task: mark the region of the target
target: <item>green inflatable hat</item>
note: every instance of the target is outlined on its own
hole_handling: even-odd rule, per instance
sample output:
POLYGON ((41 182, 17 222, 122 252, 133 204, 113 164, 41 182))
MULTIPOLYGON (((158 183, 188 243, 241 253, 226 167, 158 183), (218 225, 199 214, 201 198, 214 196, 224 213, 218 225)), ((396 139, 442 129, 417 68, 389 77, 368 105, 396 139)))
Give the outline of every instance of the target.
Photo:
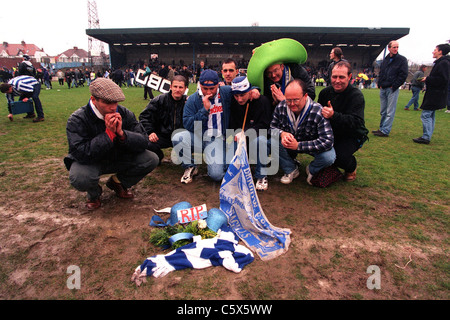
POLYGON ((263 44, 253 50, 253 55, 248 63, 247 75, 249 82, 254 86, 258 86, 261 90, 261 94, 264 94, 264 71, 270 66, 277 63, 293 63, 302 64, 306 62, 307 58, 307 54, 306 50, 302 44, 295 40, 287 38, 281 38, 283 39, 274 40, 263 44))

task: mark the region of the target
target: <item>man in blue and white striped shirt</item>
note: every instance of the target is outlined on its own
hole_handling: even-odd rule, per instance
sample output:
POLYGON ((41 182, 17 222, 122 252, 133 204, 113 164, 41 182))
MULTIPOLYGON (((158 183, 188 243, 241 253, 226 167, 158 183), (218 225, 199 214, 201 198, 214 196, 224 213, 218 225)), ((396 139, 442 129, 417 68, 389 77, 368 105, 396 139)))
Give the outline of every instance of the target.
MULTIPOLYGON (((39 97, 41 86, 40 82, 33 77, 25 75, 21 75, 12 79, 7 83, 2 83, 0 86, 0 90, 2 93, 6 93, 6 97, 8 101, 8 107, 9 113, 8 117, 12 122, 12 118, 11 107, 15 96, 19 96, 19 101, 27 101, 30 97, 33 100, 35 108, 37 114, 37 118, 33 119, 33 122, 37 122, 44 121, 44 115, 42 105, 39 97)), ((29 114, 24 118, 34 118, 35 116, 34 112, 29 114)))

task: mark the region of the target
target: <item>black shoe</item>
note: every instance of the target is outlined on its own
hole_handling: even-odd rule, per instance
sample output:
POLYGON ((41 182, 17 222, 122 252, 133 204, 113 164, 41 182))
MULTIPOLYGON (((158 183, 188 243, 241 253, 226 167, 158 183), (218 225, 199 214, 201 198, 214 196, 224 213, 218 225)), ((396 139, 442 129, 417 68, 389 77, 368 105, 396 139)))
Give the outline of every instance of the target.
POLYGON ((430 142, 430 141, 425 139, 421 137, 412 139, 413 141, 413 142, 421 144, 429 144, 430 142))
POLYGON ((24 117, 22 118, 27 119, 31 119, 36 117, 37 116, 33 113, 34 114, 28 114, 24 117))
POLYGON ((375 130, 377 131, 372 131, 372 132, 375 136, 382 137, 387 137, 390 135, 385 134, 379 130, 375 130))

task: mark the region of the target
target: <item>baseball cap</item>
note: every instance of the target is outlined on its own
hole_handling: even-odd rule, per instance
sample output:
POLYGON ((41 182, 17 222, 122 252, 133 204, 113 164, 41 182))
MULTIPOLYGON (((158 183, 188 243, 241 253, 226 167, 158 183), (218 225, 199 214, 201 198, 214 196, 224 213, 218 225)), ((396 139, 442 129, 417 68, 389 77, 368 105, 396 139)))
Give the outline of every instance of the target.
POLYGON ((107 78, 97 78, 90 84, 89 89, 92 96, 111 102, 117 102, 124 101, 125 97, 120 87, 115 83, 111 80, 107 78))
POLYGON ((200 84, 206 86, 214 86, 218 84, 219 80, 219 79, 218 75, 216 71, 209 69, 205 69, 201 74, 199 80, 200 84), (210 83, 205 84, 205 82, 212 82, 212 84, 210 83))
POLYGON ((232 80, 232 82, 231 86, 232 90, 231 93, 234 94, 241 94, 246 93, 252 89, 252 87, 248 80, 246 76, 239 76, 232 80))

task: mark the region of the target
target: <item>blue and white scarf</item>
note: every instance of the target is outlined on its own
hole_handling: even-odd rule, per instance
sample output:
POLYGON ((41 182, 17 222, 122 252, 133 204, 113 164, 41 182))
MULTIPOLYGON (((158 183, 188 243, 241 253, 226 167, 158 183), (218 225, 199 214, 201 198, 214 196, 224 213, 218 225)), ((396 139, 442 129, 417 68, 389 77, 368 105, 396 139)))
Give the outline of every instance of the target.
POLYGON ((157 255, 146 259, 143 264, 136 268, 131 280, 139 286, 142 282, 146 282, 146 276, 152 276, 156 278, 162 277, 173 271, 187 268, 202 269, 213 266, 222 266, 231 271, 238 273, 248 264, 254 260, 254 256, 250 250, 243 246, 238 244, 238 240, 235 235, 231 230, 223 231, 218 229, 218 236, 214 238, 202 240, 200 236, 194 237, 194 242, 172 251, 165 255, 157 255))

